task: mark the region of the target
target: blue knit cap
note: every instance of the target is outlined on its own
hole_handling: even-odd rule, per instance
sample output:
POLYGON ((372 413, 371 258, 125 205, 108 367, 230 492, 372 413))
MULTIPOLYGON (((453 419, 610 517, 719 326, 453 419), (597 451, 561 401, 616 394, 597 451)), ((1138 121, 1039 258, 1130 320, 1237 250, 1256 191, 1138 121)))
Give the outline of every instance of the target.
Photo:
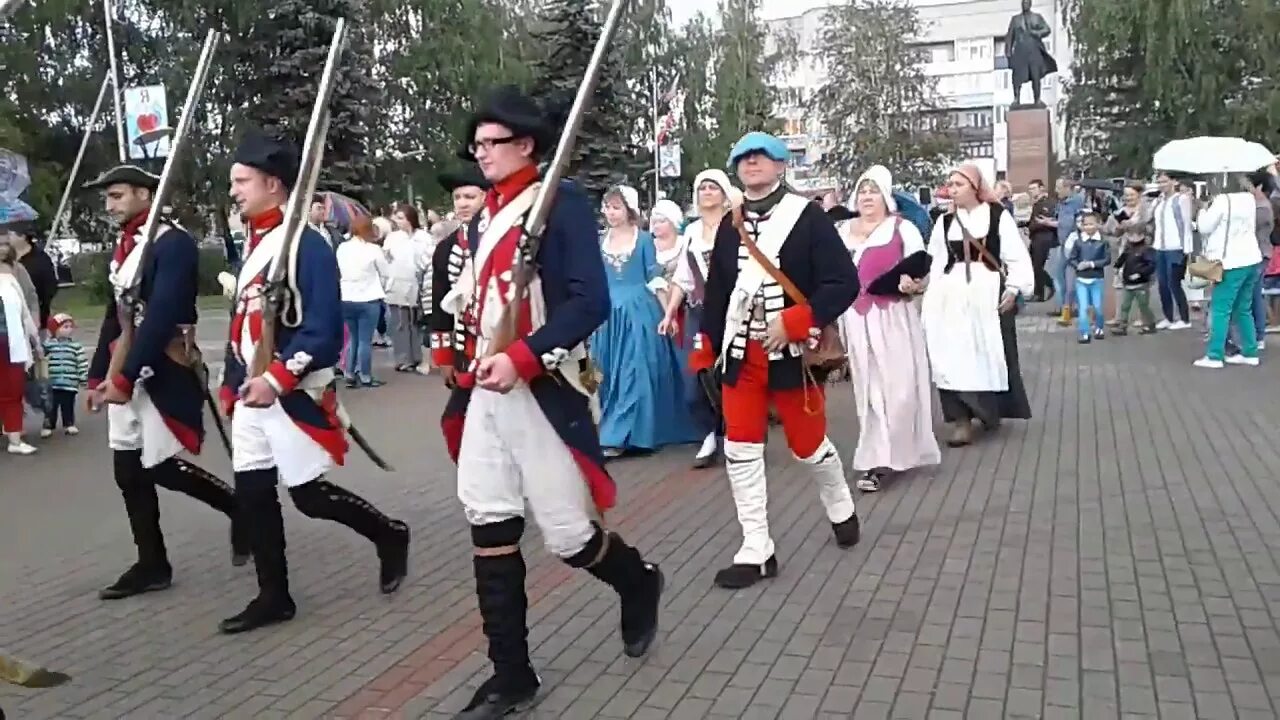
POLYGON ((738 162, 747 155, 755 153, 763 153, 774 161, 783 162, 789 160, 789 153, 785 143, 773 135, 760 131, 754 131, 746 134, 735 144, 730 154, 728 165, 729 170, 736 169, 738 162))

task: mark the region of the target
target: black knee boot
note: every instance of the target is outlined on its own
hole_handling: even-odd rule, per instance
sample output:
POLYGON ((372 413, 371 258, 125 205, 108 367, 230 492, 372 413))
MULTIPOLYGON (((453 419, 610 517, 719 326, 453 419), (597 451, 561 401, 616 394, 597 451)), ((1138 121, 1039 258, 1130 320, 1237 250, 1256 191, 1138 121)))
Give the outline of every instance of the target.
POLYGON ((471 528, 477 554, 474 559, 478 601, 484 633, 489 643, 488 655, 494 666, 494 675, 485 681, 455 720, 495 720, 526 708, 535 698, 540 682, 531 665, 527 640, 527 598, 524 587, 526 568, 518 547, 524 524, 520 517, 500 522, 471 528), (513 546, 516 551, 493 555, 483 553, 513 546))
POLYGON ((406 576, 410 533, 407 524, 387 517, 366 500, 322 478, 318 479, 290 489, 290 494, 297 508, 308 517, 331 520, 347 526, 375 544, 380 562, 380 586, 383 593, 394 593, 406 576))
POLYGON ((174 492, 180 492, 206 504, 227 515, 231 522, 232 563, 237 567, 247 563, 250 553, 248 531, 245 523, 240 519, 233 488, 211 473, 185 460, 174 457, 149 470, 154 484, 174 492))
POLYGON ((637 549, 629 545, 616 533, 604 531, 597 526, 594 534, 582 551, 564 561, 571 566, 586 569, 590 574, 614 588, 621 600, 621 630, 625 654, 631 657, 641 657, 647 652, 656 636, 661 596, 664 588, 664 576, 656 565, 644 561, 637 549))
POLYGON ((259 589, 258 594, 242 612, 221 622, 218 629, 225 634, 242 633, 264 626, 293 619, 297 609, 289 594, 284 526, 276 485, 277 481, 276 469, 271 469, 235 473, 236 497, 241 515, 248 529, 248 537, 255 565, 259 589))
POLYGON ((114 478, 121 490, 131 531, 138 553, 138 560, 113 583, 99 592, 99 597, 104 600, 120 599, 147 592, 166 589, 171 585, 172 573, 159 523, 159 507, 155 487, 141 463, 141 451, 113 451, 114 478))

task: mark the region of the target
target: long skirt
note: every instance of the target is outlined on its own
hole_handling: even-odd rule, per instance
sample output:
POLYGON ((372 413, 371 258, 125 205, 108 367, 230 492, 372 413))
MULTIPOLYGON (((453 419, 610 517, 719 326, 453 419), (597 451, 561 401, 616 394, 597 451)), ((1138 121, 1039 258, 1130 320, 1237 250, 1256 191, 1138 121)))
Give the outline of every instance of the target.
POLYGON ((849 352, 850 370, 859 424, 859 438, 853 461, 854 470, 889 469, 899 471, 940 463, 941 455, 932 427, 930 372, 924 334, 918 310, 912 303, 899 301, 882 308, 873 305, 865 316, 851 307, 840 319, 840 328, 849 352))
POLYGON ((948 422, 954 422, 976 419, 988 428, 997 427, 1002 419, 1030 419, 1032 414, 1024 384, 1021 376, 1017 345, 1015 316, 1011 314, 1000 314, 1000 329, 1008 378, 1008 391, 958 391, 939 389, 940 404, 944 419, 948 422))

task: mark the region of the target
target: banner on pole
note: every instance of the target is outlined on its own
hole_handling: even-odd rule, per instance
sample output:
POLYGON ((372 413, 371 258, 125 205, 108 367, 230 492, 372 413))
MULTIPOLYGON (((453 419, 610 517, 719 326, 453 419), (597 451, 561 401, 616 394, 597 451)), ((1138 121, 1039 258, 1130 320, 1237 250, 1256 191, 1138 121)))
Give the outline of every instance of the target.
POLYGON ((682 173, 681 166, 681 145, 677 143, 661 145, 659 148, 659 173, 661 178, 676 178, 680 177, 682 173))
POLYGON ((126 88, 124 92, 124 104, 125 122, 129 159, 167 158, 169 151, 169 139, 166 135, 153 142, 141 145, 136 141, 142 134, 169 127, 169 120, 165 89, 163 85, 126 88))
POLYGON ((30 174, 28 164, 25 156, 11 150, 0 148, 0 202, 15 202, 30 184, 30 174))

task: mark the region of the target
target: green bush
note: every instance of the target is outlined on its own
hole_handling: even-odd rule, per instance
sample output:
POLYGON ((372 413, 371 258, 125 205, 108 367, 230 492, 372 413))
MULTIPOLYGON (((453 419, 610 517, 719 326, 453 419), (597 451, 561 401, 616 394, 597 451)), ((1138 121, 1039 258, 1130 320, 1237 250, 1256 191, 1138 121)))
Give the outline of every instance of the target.
MULTIPOLYGON (((104 302, 110 297, 111 291, 108 278, 108 271, 110 254, 106 252, 82 252, 70 258, 69 262, 75 282, 83 288, 90 299, 96 302, 104 302)), ((197 291, 199 295, 221 295, 222 289, 216 278, 219 273, 228 270, 223 249, 219 247, 202 247, 199 252, 199 267, 197 291)))

